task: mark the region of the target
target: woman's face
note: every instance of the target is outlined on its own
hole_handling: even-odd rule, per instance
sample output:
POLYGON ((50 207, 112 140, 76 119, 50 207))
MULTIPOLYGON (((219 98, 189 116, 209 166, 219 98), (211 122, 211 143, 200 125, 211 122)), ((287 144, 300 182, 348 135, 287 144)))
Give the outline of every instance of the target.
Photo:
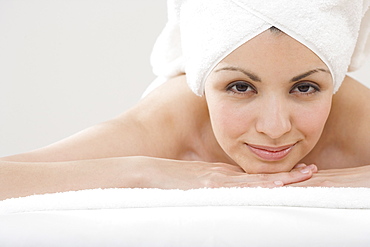
POLYGON ((326 65, 310 50, 300 43, 284 33, 279 34, 273 33, 268 30, 241 46, 224 59, 216 66, 207 79, 205 87, 205 95, 209 109, 212 127, 217 140, 225 152, 248 173, 272 173, 291 170, 302 158, 308 154, 319 140, 330 110, 333 92, 333 84, 331 75, 326 65))

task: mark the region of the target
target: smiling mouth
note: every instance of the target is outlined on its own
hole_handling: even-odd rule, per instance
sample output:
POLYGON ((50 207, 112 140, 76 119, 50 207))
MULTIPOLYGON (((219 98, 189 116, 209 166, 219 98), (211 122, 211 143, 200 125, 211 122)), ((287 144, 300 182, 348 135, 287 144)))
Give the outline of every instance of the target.
POLYGON ((256 145, 246 144, 249 149, 257 156, 261 159, 267 161, 278 161, 284 159, 292 150, 296 143, 294 144, 279 147, 275 147, 261 146, 256 145))

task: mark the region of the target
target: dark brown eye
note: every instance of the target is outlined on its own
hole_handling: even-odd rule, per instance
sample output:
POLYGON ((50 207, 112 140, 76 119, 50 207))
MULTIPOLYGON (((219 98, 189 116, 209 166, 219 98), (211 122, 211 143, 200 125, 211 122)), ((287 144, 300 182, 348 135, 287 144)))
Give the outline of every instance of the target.
POLYGON ((249 86, 244 84, 237 84, 234 86, 236 90, 240 92, 244 92, 248 90, 249 86))
POLYGON ((238 81, 231 83, 227 88, 227 90, 232 92, 235 93, 244 94, 250 92, 256 92, 256 91, 253 86, 250 85, 250 84, 243 81, 238 81))
POLYGON ((304 82, 306 83, 300 83, 295 85, 292 89, 290 93, 297 94, 302 94, 307 95, 315 93, 320 91, 320 89, 318 85, 313 83, 308 83, 304 82))
POLYGON ((305 93, 309 91, 310 87, 309 85, 300 85, 302 86, 298 86, 297 88, 300 92, 304 92, 305 93))

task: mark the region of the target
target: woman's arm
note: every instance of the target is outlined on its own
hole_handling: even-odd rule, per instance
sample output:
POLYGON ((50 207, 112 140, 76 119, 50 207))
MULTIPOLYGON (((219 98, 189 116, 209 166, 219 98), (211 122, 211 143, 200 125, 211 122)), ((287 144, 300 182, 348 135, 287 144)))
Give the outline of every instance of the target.
MULTIPOLYGON (((131 187, 134 180, 135 174, 132 170, 129 176, 125 177, 121 182, 120 179, 125 173, 122 169, 117 159, 107 159, 103 161, 98 159, 96 160, 70 161, 66 162, 16 162, 0 161, 0 200, 8 198, 26 196, 34 194, 39 194, 98 188, 110 188, 122 186, 131 187)), ((131 167, 126 166, 127 170, 131 167)))
POLYGON ((128 157, 73 161, 57 162, 18 162, 0 161, 0 200, 9 198, 48 193, 100 188, 150 188, 173 189, 188 189, 208 187, 212 188, 223 187, 277 187, 309 179, 316 170, 315 166, 299 165, 290 172, 274 174, 247 174, 238 167, 229 164, 192 161, 184 161, 136 156, 128 157))

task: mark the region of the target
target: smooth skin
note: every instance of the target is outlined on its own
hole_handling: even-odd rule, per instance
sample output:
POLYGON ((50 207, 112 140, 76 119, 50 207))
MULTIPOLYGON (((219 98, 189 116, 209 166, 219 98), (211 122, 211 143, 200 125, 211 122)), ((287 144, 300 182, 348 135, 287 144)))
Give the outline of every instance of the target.
POLYGON ((333 84, 331 75, 328 68, 314 53, 298 42, 283 33, 272 33, 268 30, 240 47, 220 62, 209 76, 205 86, 205 93, 213 130, 218 142, 229 156, 248 173, 273 173, 291 170, 299 161, 309 153, 319 140, 330 111, 333 94, 333 84), (289 153, 285 158, 279 157, 278 152, 265 153, 264 150, 276 151, 288 149, 289 153), (262 50, 256 54, 256 50, 262 50))
POLYGON ((186 189, 208 187, 254 187, 307 186, 370 187, 370 127, 370 90, 347 76, 339 90, 333 97, 331 75, 322 71, 293 82, 291 78, 313 69, 326 67, 312 52, 288 36, 265 32, 234 51, 215 68, 207 79, 205 97, 198 97, 187 87, 185 74, 168 81, 139 102, 136 106, 116 118, 92 127, 54 144, 31 152, 0 158, 0 199, 46 193, 96 188, 141 188, 186 189), (251 153, 246 144, 269 146, 278 146, 298 142, 285 159, 271 162, 264 160, 251 153), (245 74, 231 70, 216 71, 224 67, 237 66, 259 76, 260 82, 251 81, 245 74), (268 112, 261 111, 259 101, 268 106, 268 112), (313 83, 320 88, 318 93, 315 89, 306 82, 313 83), (244 81, 236 86, 229 83, 244 81), (314 93, 305 96, 307 90, 314 93))

